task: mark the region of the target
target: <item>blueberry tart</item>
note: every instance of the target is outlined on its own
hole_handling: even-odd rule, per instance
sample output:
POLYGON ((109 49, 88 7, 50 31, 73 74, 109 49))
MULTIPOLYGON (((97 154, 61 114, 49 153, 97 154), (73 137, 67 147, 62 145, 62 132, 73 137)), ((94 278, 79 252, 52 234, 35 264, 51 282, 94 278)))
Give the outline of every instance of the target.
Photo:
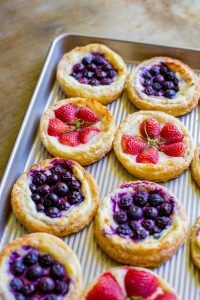
POLYGON ((111 257, 119 262, 144 267, 156 267, 163 263, 173 255, 185 241, 186 233, 186 218, 181 204, 169 190, 155 183, 146 181, 136 181, 134 182, 124 183, 103 199, 95 219, 95 231, 98 242, 102 249, 111 257))
POLYGON ((89 224, 96 212, 99 200, 99 193, 97 185, 91 175, 76 162, 65 159, 58 158, 54 158, 41 161, 33 166, 19 177, 13 187, 11 195, 11 202, 14 213, 19 222, 30 232, 47 232, 59 236, 64 236, 79 231, 89 224))
POLYGON ((82 98, 72 98, 63 100, 57 102, 47 110, 41 118, 40 127, 40 133, 41 139, 48 152, 55 156, 65 157, 76 161, 82 165, 87 165, 95 162, 104 156, 108 152, 111 150, 114 137, 115 127, 114 119, 110 112, 107 108, 96 101, 82 98))
POLYGON ((174 117, 163 112, 143 111, 139 111, 128 116, 120 125, 115 135, 114 142, 114 150, 118 159, 122 164, 130 173, 139 178, 159 182, 165 182, 182 174, 189 166, 194 154, 194 149, 192 137, 181 121, 174 117))
POLYGON ((81 97, 93 99, 103 104, 107 104, 117 99, 123 91, 126 79, 127 69, 123 59, 116 53, 103 44, 91 44, 81 47, 76 47, 62 57, 57 69, 57 79, 63 91, 70 97, 81 97))
POLYGON ((200 82, 197 76, 190 67, 179 60, 166 57, 156 57, 144 61, 132 70, 128 79, 127 86, 128 97, 138 108, 146 110, 153 110, 166 112, 175 116, 185 115, 197 106, 200 95, 200 82))
POLYGON ((199 268, 200 268, 200 217, 198 217, 194 225, 191 230, 190 235, 191 253, 192 259, 195 265, 199 268))
POLYGON ((194 155, 194 159, 192 160, 191 167, 192 174, 193 178, 199 187, 200 187, 200 147, 199 147, 195 149, 194 155))
POLYGON ((34 300, 38 299, 45 300, 76 300, 80 295, 82 287, 82 281, 81 268, 78 260, 75 254, 61 239, 46 233, 33 233, 22 237, 8 244, 0 254, 0 299, 5 300, 34 300))
POLYGON ((143 268, 132 267, 128 266, 120 266, 108 270, 100 275, 91 283, 87 286, 80 300, 118 300, 135 299, 164 300, 176 300, 180 299, 173 289, 160 277, 151 271, 143 268))

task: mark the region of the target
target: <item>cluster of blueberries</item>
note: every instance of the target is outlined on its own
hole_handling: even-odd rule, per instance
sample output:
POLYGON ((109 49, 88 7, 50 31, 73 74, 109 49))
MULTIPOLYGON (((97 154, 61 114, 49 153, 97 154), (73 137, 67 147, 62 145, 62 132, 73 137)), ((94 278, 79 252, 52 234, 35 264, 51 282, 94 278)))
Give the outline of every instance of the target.
MULTIPOLYGON (((10 288, 15 297, 16 300, 39 300, 37 299, 46 300, 56 300, 60 299, 59 296, 63 296, 68 293, 69 284, 70 280, 63 265, 57 262, 53 259, 51 255, 40 253, 37 249, 32 248, 25 252, 26 254, 22 256, 15 252, 15 258, 10 260, 10 271, 13 276, 10 282, 10 288)), ((32 247, 27 246, 28 249, 32 247)))
POLYGON ((35 202, 37 211, 43 212, 48 216, 52 218, 60 217, 63 211, 65 211, 69 209, 71 205, 75 205, 81 203, 84 199, 84 198, 81 192, 81 183, 73 174, 72 169, 68 166, 62 166, 58 164, 52 167, 48 170, 44 171, 40 171, 34 170, 30 177, 32 178, 30 186, 31 194, 32 192, 31 199, 35 202))
POLYGON ((164 64, 163 64, 153 66, 149 69, 144 69, 141 73, 142 81, 141 79, 141 84, 142 84, 144 88, 143 92, 149 96, 158 96, 167 98, 171 99, 175 97, 177 92, 179 91, 178 80, 174 71, 170 70, 170 68, 164 64))
POLYGON ((92 86, 106 85, 110 85, 113 81, 114 77, 117 76, 118 73, 110 62, 105 58, 103 54, 97 53, 92 53, 92 54, 83 58, 81 62, 76 64, 73 66, 71 75, 81 83, 84 84, 88 84, 92 86))
POLYGON ((135 241, 140 241, 145 239, 152 234, 156 238, 160 237, 162 231, 172 224, 172 216, 174 208, 174 202, 172 198, 165 200, 161 193, 157 192, 148 193, 148 192, 141 191, 136 193, 135 195, 129 194, 125 194, 121 195, 114 210, 114 214, 113 216, 115 221, 118 225, 114 232, 120 235, 129 237, 135 241))

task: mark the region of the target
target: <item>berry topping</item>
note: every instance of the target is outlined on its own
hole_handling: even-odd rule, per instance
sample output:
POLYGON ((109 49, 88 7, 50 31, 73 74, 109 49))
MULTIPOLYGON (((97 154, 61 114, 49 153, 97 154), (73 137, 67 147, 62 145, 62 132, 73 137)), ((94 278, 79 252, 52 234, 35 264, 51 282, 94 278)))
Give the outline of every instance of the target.
POLYGON ((24 257, 23 262, 26 264, 24 265, 31 266, 37 263, 38 261, 38 254, 36 252, 32 251, 30 252, 24 257))
POLYGON ((82 202, 83 201, 83 197, 82 196, 79 192, 75 191, 74 191, 70 193, 68 197, 68 201, 71 205, 76 204, 78 204, 82 202))
POLYGON ((23 294, 19 293, 15 293, 15 300, 25 300, 25 296, 23 294))
POLYGON ((46 211, 47 216, 51 217, 52 218, 56 218, 61 216, 60 211, 57 207, 49 207, 46 211))
POLYGON ((160 148, 161 152, 162 151, 169 156, 176 157, 183 157, 185 154, 187 149, 186 145, 181 142, 177 142, 179 143, 176 143, 168 145, 162 145, 160 148))
POLYGON ((156 164, 158 161, 158 152, 156 148, 151 146, 149 147, 148 147, 141 152, 136 158, 136 162, 138 163, 149 164, 149 163, 156 164))
POLYGON ((132 231, 127 224, 120 224, 117 228, 116 230, 119 235, 123 235, 128 236, 132 235, 132 231))
POLYGON ((50 192, 50 188, 49 185, 45 184, 43 185, 41 185, 38 189, 38 191, 41 196, 45 196, 46 194, 50 192))
POLYGON ((80 108, 78 113, 77 116, 77 117, 85 122, 89 122, 94 123, 98 122, 100 119, 100 117, 90 109, 86 106, 80 108))
POLYGON ((46 294, 47 294, 53 291, 55 287, 55 284, 53 280, 49 277, 44 277, 39 281, 38 288, 39 289, 41 293, 46 294))
POLYGON ((29 296, 33 294, 35 292, 35 288, 33 284, 29 283, 27 284, 25 284, 22 288, 22 292, 25 296, 29 296))
POLYGON ((136 240, 142 240, 146 239, 147 235, 148 237, 148 232, 142 227, 135 227, 135 229, 132 225, 131 229, 133 230, 133 239, 136 240))
POLYGON ((50 255, 46 254, 45 254, 41 256, 40 255, 39 261, 40 265, 44 268, 46 268, 52 265, 53 261, 53 259, 50 255))
POLYGON ((48 134, 51 136, 57 137, 61 135, 59 134, 65 133, 69 131, 69 126, 67 125, 57 118, 53 118, 51 119, 50 119, 48 127, 48 134))
POLYGON ((55 291, 56 294, 61 295, 66 294, 68 290, 68 284, 64 281, 57 280, 56 282, 55 291))
POLYGON ((162 217, 158 217, 156 221, 156 224, 159 228, 164 229, 170 225, 172 224, 172 220, 170 218, 163 216, 162 217))
POLYGON ((147 192, 138 192, 134 197, 134 204, 140 207, 142 207, 146 204, 148 200, 148 196, 149 196, 147 192))
POLYGON ((42 277, 43 273, 43 271, 42 267, 38 265, 35 265, 30 268, 28 270, 26 274, 26 277, 31 281, 33 281, 41 277, 42 277))
POLYGON ((132 220, 137 220, 142 218, 143 214, 143 212, 141 208, 137 206, 131 206, 128 210, 127 214, 129 219, 132 220))
POLYGON ((151 193, 149 196, 148 200, 149 204, 156 207, 162 204, 164 201, 163 197, 158 193, 151 193))
POLYGON ((157 120, 150 118, 149 119, 145 119, 141 124, 140 127, 140 131, 143 137, 148 138, 155 139, 159 136, 161 128, 160 129, 160 125, 157 120))
POLYGON ((133 200, 132 196, 128 195, 125 195, 120 199, 119 204, 118 204, 121 209, 127 209, 133 204, 133 200))
POLYGON ((170 215, 172 212, 173 208, 172 204, 168 203, 170 202, 165 202, 167 203, 164 203, 160 206, 159 211, 159 215, 162 216, 170 216, 170 215))
POLYGON ((46 176, 44 173, 36 173, 34 177, 33 178, 33 183, 37 186, 41 185, 45 182, 47 177, 46 176))
POLYGON ((164 139, 165 143, 165 145, 171 144, 179 142, 182 142, 184 137, 177 127, 171 123, 168 123, 164 125, 160 133, 161 137, 164 139))
POLYGON ((123 211, 119 211, 115 213, 114 216, 115 221, 119 224, 124 223, 127 221, 127 214, 123 211))
POLYGON ((64 122, 65 123, 70 123, 74 122, 75 119, 78 111, 78 108, 74 105, 71 103, 69 103, 61 106, 56 110, 55 111, 56 118, 57 118, 64 122))
POLYGON ((134 136, 124 135, 123 134, 122 140, 122 144, 123 150, 124 152, 132 155, 136 155, 140 153, 144 148, 147 144, 147 142, 139 138, 134 136))
POLYGON ((146 218, 151 219, 156 219, 158 215, 158 210, 154 207, 146 207, 144 211, 144 214, 146 218))
POLYGON ((65 268, 63 267, 64 266, 58 263, 56 263, 52 265, 51 270, 51 274, 53 278, 63 278, 65 274, 65 268))
POLYGON ((68 186, 67 185, 67 184, 60 182, 55 186, 55 190, 58 196, 59 195, 61 197, 65 196, 69 190, 68 186))
POLYGON ((80 130, 79 137, 80 142, 84 144, 85 144, 94 136, 101 131, 100 130, 100 129, 94 126, 88 126, 90 127, 86 127, 80 130))
POLYGON ((156 297, 155 300, 177 300, 177 297, 174 295, 170 293, 166 292, 165 293, 156 297))
POLYGON ((21 290, 23 286, 23 281, 19 278, 15 277, 11 280, 10 285, 10 286, 12 290, 17 292, 21 290))
POLYGON ((70 133, 60 135, 58 140, 59 140, 60 143, 68 146, 75 147, 79 145, 80 144, 79 137, 79 132, 77 131, 73 131, 69 132, 70 133))
POLYGON ((153 233, 155 225, 155 224, 154 220, 148 219, 144 219, 142 222, 142 226, 151 233, 153 233))
POLYGON ((52 192, 53 193, 49 193, 44 199, 44 203, 46 207, 57 206, 59 203, 59 198, 56 194, 52 192))

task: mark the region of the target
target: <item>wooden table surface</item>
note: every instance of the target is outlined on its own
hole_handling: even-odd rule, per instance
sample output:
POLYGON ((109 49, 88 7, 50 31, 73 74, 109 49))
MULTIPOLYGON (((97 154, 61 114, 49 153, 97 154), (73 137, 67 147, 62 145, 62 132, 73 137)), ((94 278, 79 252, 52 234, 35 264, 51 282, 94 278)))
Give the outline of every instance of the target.
POLYGON ((1 99, 0 104, 0 127, 1 131, 0 138, 0 176, 1 178, 25 112, 39 75, 48 49, 51 41, 59 34, 65 32, 72 32, 139 41, 156 43, 165 45, 200 48, 200 4, 199 0, 182 0, 176 1, 162 0, 88 0, 61 0, 57 1, 53 0, 33 0, 29 1, 17 0, 0 0, 0 25, 1 29, 0 42, 1 65, 0 86, 1 99))

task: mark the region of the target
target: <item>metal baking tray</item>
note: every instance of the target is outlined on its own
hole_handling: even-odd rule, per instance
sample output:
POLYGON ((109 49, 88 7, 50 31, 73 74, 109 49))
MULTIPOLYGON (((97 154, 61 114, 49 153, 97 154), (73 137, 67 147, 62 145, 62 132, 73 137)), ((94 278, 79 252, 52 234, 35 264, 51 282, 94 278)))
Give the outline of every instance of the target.
MULTIPOLYGON (((45 109, 57 100, 64 98, 64 94, 61 91, 55 78, 56 67, 62 55, 76 46, 80 46, 95 42, 99 42, 105 44, 110 47, 121 55, 127 63, 129 72, 133 65, 145 59, 159 55, 166 55, 181 59, 197 71, 200 70, 200 51, 197 49, 185 49, 110 39, 72 34, 62 34, 55 39, 51 45, 42 71, 29 105, 2 180, 0 190, 0 246, 1 248, 10 241, 26 233, 25 229, 17 222, 11 210, 10 203, 10 192, 13 184, 20 174, 34 163, 42 159, 49 157, 40 140, 38 132, 38 127, 40 118, 45 109)), ((182 300, 195 300, 200 299, 200 274, 193 264, 190 257, 188 238, 187 241, 172 258, 154 271, 165 279, 168 283, 172 285, 179 294, 182 300)), ((93 225, 91 222, 90 226, 79 232, 63 239, 76 253, 81 263, 83 275, 84 284, 90 282, 96 275, 110 267, 118 264, 110 259, 98 246, 95 239, 93 229, 93 225)), ((120 165, 112 150, 105 158, 86 168, 94 177, 99 185, 102 197, 108 193, 118 184, 135 179, 120 165)), ((192 179, 190 169, 178 178, 164 184, 167 187, 180 199, 187 213, 188 226, 191 226, 200 212, 200 191, 192 179)), ((115 118, 117 125, 129 114, 137 110, 134 106, 127 98, 126 91, 120 96, 122 97, 108 106, 115 118)), ((196 144, 200 141, 200 108, 199 106, 189 114, 180 118, 182 122, 186 125, 193 137, 196 144)))

